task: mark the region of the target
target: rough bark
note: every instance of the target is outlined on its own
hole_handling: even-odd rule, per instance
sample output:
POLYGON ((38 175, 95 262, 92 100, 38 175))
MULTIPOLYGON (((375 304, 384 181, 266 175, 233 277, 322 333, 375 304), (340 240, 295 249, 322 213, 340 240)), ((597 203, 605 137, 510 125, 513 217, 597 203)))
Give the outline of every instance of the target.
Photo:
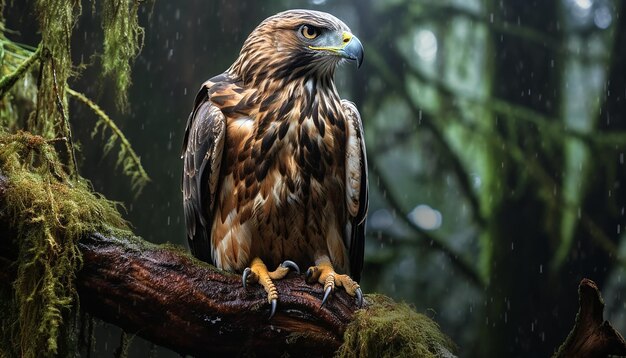
POLYGON ((94 315, 154 342, 180 352, 201 356, 211 353, 229 354, 250 351, 278 354, 284 352, 305 356, 311 353, 328 355, 335 351, 343 341, 342 334, 356 307, 354 299, 339 290, 325 307, 319 307, 323 293, 320 285, 310 285, 304 282, 302 274, 275 282, 280 296, 277 314, 270 320, 266 294, 260 286, 253 285, 243 289, 240 276, 225 273, 191 258, 186 254, 170 248, 145 244, 136 239, 130 240, 94 234, 82 240, 80 245, 85 264, 77 277, 81 305, 94 315))
POLYGON ((575 325, 566 340, 554 356, 554 358, 568 357, 577 358, 575 357, 596 358, 606 357, 611 355, 626 356, 626 343, 621 335, 612 327, 608 321, 604 321, 603 316, 604 303, 603 303, 600 292, 594 282, 588 279, 583 279, 580 284, 579 289, 579 311, 576 317, 575 325))
MULTIPOLYGON (((285 352, 299 356, 328 356, 337 350, 343 341, 342 335, 356 308, 355 299, 338 290, 324 307, 320 307, 322 292, 321 286, 307 284, 299 274, 275 282, 280 296, 276 315, 270 320, 266 294, 260 286, 252 285, 244 290, 239 276, 221 271, 194 259, 178 249, 150 244, 138 238, 120 238, 92 233, 80 241, 84 264, 77 277, 77 285, 82 308, 94 316, 120 327, 126 331, 183 354, 202 356, 209 354, 243 354, 254 351, 277 356, 285 352)), ((0 280, 7 284, 15 274, 10 265, 12 260, 0 257, 0 280)))

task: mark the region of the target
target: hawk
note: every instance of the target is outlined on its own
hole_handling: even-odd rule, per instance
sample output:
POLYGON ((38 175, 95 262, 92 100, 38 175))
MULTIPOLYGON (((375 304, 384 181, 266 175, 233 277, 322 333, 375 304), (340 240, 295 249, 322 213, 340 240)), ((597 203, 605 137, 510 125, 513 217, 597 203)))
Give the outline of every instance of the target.
POLYGON ((335 69, 340 62, 353 61, 359 68, 363 60, 363 48, 359 40, 342 21, 327 13, 307 10, 289 10, 267 18, 247 38, 236 61, 223 73, 203 82, 186 125, 182 157, 184 164, 182 187, 188 241, 192 253, 200 259, 227 271, 243 272, 243 284, 258 282, 264 287, 271 307, 270 317, 275 313, 278 294, 272 281, 284 278, 291 268, 299 273, 299 267, 310 267, 306 274, 307 282, 324 284, 323 306, 334 287, 342 287, 362 305, 362 293, 358 283, 363 265, 365 221, 368 204, 367 162, 361 118, 354 104, 340 98, 334 83, 335 69))

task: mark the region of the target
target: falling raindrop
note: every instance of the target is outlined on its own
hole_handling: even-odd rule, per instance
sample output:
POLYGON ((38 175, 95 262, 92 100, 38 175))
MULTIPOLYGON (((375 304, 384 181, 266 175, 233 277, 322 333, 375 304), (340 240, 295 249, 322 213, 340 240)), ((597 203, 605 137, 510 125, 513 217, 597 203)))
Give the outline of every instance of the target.
POLYGON ((477 189, 481 187, 482 182, 481 177, 477 174, 475 173, 471 174, 471 175, 473 187, 477 189))

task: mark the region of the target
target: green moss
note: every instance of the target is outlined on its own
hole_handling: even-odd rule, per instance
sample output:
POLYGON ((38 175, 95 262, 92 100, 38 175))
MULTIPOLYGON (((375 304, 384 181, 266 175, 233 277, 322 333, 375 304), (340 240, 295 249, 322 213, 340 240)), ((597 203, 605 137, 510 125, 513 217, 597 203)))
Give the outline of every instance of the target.
POLYGON ((366 309, 357 311, 353 321, 348 326, 344 335, 344 343, 337 352, 336 357, 346 358, 351 357, 452 357, 456 348, 449 338, 441 332, 437 324, 426 316, 415 312, 408 304, 394 302, 389 298, 382 295, 366 295, 366 300, 370 304, 366 309))
MULTIPOLYGON (((3 317, 2 335, 12 337, 12 347, 2 347, 0 351, 11 351, 16 356, 29 357, 52 356, 59 354, 59 339, 72 340, 72 327, 63 327, 64 320, 68 319, 77 301, 74 283, 75 274, 81 264, 81 256, 76 244, 85 233, 96 231, 107 232, 109 228, 126 229, 126 225, 116 208, 116 204, 92 192, 86 180, 72 180, 65 173, 54 148, 42 137, 23 132, 15 134, 0 133, 0 172, 8 179, 0 214, 2 220, 9 223, 11 232, 16 233, 14 237, 3 236, 1 240, 11 240, 10 246, 17 247, 16 271, 17 278, 13 285, 13 294, 8 301, 2 300, 8 307, 8 317, 3 317)), ((68 348, 72 344, 63 344, 68 348)))
MULTIPOLYGON (((16 43, 6 38, 3 14, 6 1, 0 0, 0 173, 7 178, 8 186, 1 195, 0 219, 13 235, 1 234, 2 247, 15 248, 11 269, 17 278, 13 284, 0 287, 0 357, 71 356, 77 345, 77 311, 78 301, 74 284, 75 275, 82 262, 76 243, 85 233, 95 231, 106 233, 128 229, 113 203, 93 192, 88 182, 78 175, 69 121, 67 94, 71 93, 92 108, 100 109, 85 97, 69 89, 68 82, 78 68, 72 66, 70 45, 75 24, 82 11, 80 0, 37 0, 33 2, 42 39, 37 48, 16 43), (30 132, 20 132, 19 127, 30 132)), ((130 64, 140 50, 144 30, 138 26, 137 10, 142 0, 102 0, 104 41, 103 72, 115 80, 120 107, 127 106, 126 92, 130 83, 130 64)), ((142 167, 138 156, 112 120, 104 121, 102 112, 95 127, 110 128, 112 133, 105 146, 109 148, 119 142, 118 164, 130 178, 137 193, 149 179, 142 167)))
MULTIPOLYGON (((5 37, 4 22, 0 11, 0 125, 13 130, 19 128, 26 129, 47 139, 58 138, 68 138, 65 148, 68 157, 66 168, 75 178, 78 174, 71 129, 67 93, 71 94, 82 103, 88 105, 98 116, 94 129, 94 134, 100 130, 107 139, 104 150, 108 152, 115 146, 119 147, 117 166, 130 177, 133 190, 139 195, 143 187, 149 182, 149 178, 141 164, 140 158, 131 147, 130 143, 114 121, 82 93, 71 90, 68 86, 68 80, 80 71, 72 65, 70 47, 73 30, 82 10, 80 0, 37 0, 35 6, 43 41, 35 48, 16 43, 5 37)), ((102 9, 102 20, 104 53, 102 57, 103 75, 114 80, 118 107, 124 109, 128 107, 127 96, 131 75, 131 64, 142 46, 144 29, 138 25, 138 10, 143 1, 135 0, 105 0, 100 2, 102 9)), ((0 1, 0 10, 5 8, 0 1)))
POLYGON ((144 32, 143 28, 139 26, 137 14, 141 0, 111 0, 109 1, 102 1, 102 25, 104 33, 104 52, 102 60, 103 66, 103 76, 113 79, 116 89, 116 101, 119 109, 126 110, 128 106, 127 91, 131 83, 131 64, 143 46, 144 32))
POLYGON ((9 40, 4 33, 4 25, 0 20, 0 126, 14 130, 23 125, 31 112, 35 109, 37 92, 36 79, 33 73, 32 69, 37 67, 41 52, 35 48, 9 40))
POLYGON ((67 98, 65 92, 67 81, 72 73, 71 50, 70 46, 72 32, 78 17, 81 12, 81 2, 77 0, 38 0, 35 5, 42 37, 41 45, 45 59, 42 66, 41 81, 37 99, 38 109, 29 126, 30 130, 47 138, 52 138, 64 136, 69 138, 69 126, 67 122, 68 115, 67 108, 67 98))
POLYGON ((109 153, 114 146, 119 142, 119 148, 118 157, 116 165, 121 166, 124 174, 130 177, 132 187, 135 191, 137 197, 145 185, 151 180, 141 164, 141 160, 132 147, 129 141, 112 119, 95 103, 82 94, 73 90, 68 87, 67 92, 72 96, 90 108, 99 118, 92 132, 92 138, 96 136, 100 129, 104 137, 107 127, 111 132, 104 148, 105 155, 109 153))

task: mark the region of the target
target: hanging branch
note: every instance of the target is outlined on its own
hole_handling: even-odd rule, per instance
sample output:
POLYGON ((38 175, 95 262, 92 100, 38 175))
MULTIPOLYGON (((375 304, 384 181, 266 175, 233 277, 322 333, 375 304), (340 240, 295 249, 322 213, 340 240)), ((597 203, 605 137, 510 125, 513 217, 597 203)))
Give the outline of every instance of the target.
POLYGON ((76 160, 76 156, 73 138, 66 109, 64 108, 63 101, 59 92, 59 88, 56 71, 54 57, 49 56, 48 60, 49 59, 52 70, 53 84, 54 92, 56 100, 57 109, 61 115, 62 123, 65 136, 67 138, 66 145, 66 149, 71 162, 72 163, 71 168, 69 171, 70 176, 74 179, 78 178, 78 165, 76 160))
MULTIPOLYGON (((511 103, 505 100, 494 98, 487 100, 482 99, 477 96, 455 88, 441 79, 427 74, 421 70, 411 66, 407 66, 407 71, 418 80, 433 88, 442 95, 452 100, 463 101, 469 104, 492 111, 490 112, 500 115, 502 119, 509 121, 521 120, 535 125, 540 128, 549 132, 557 138, 562 138, 566 136, 577 139, 590 146, 597 146, 612 147, 626 143, 626 132, 602 132, 596 131, 591 133, 587 133, 576 129, 567 127, 563 125, 561 120, 544 114, 527 107, 511 103)), ((403 56, 397 49, 394 51, 396 56, 403 56)), ((375 53, 372 57, 376 58, 376 51, 371 51, 375 53)))
POLYGON ((142 165, 140 158, 133 149, 129 141, 113 120, 95 103, 79 92, 75 91, 68 87, 66 92, 90 108, 99 118, 93 131, 92 136, 97 132, 100 127, 106 127, 110 129, 112 134, 105 145, 104 149, 105 153, 109 153, 118 138, 120 142, 120 151, 118 155, 117 165, 122 165, 123 173, 131 177, 131 184, 137 195, 141 192, 142 188, 151 180, 142 165))
POLYGON ((38 47, 36 51, 31 55, 23 62, 19 66, 15 71, 10 74, 5 76, 0 79, 0 101, 4 96, 12 87, 30 68, 36 61, 40 59, 41 51, 41 47, 38 47))

